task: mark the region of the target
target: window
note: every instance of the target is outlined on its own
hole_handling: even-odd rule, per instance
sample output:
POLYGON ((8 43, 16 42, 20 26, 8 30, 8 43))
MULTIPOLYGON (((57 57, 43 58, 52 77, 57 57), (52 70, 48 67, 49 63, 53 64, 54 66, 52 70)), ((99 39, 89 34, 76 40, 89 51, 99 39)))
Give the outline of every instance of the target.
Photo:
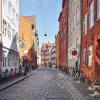
POLYGON ((16 36, 14 35, 16 34, 14 29, 12 29, 12 37, 16 36))
POLYGON ((4 10, 6 10, 7 2, 7 0, 3 0, 3 4, 4 10))
POLYGON ((100 0, 97 0, 97 18, 100 18, 100 0))
POLYGON ((12 20, 15 21, 15 9, 13 7, 12 14, 12 20))
POLYGON ((74 14, 74 30, 76 26, 76 14, 74 14))
POLYGON ((86 65, 86 49, 83 49, 83 65, 86 65))
POLYGON ((73 32, 73 21, 71 21, 71 28, 70 26, 71 30, 71 35, 73 32))
POLYGON ((84 19, 84 33, 87 34, 87 14, 86 12, 84 19))
POLYGON ((92 65, 92 59, 93 49, 93 45, 92 45, 90 46, 89 47, 89 59, 88 66, 91 67, 92 65))
POLYGON ((77 24, 79 24, 80 18, 80 11, 78 7, 77 9, 77 14, 76 15, 77 19, 76 17, 77 24))
POLYGON ((16 14, 16 23, 18 23, 19 19, 18 18, 18 14, 16 14))
POLYGON ((8 11, 10 17, 11 15, 11 3, 9 1, 8 6, 8 11))
POLYGON ((3 51, 3 67, 6 67, 7 62, 6 61, 6 51, 3 51))
POLYGON ((92 28, 94 24, 94 0, 92 0, 91 4, 90 5, 90 28, 92 28))
POLYGON ((5 35, 6 37, 7 29, 7 22, 3 19, 2 29, 3 35, 5 35))
POLYGON ((8 66, 11 67, 11 62, 12 64, 11 59, 11 53, 9 53, 8 56, 8 66))
POLYGON ((12 26, 8 25, 8 38, 11 39, 11 27, 12 26))
POLYGON ((76 40, 76 46, 78 52, 80 48, 80 38, 79 36, 76 40))

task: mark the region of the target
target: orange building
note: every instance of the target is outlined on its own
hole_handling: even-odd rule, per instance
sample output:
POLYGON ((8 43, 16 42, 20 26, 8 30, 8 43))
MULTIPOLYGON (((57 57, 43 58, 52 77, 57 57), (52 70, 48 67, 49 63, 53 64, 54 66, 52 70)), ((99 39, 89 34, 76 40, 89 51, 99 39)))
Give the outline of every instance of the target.
POLYGON ((81 62, 80 69, 83 73, 84 72, 86 79, 90 82, 94 84, 95 84, 99 83, 100 85, 100 0, 82 0, 82 10, 81 8, 82 16, 82 37, 81 52, 81 62))
POLYGON ((59 56, 60 58, 59 53, 59 48, 60 50, 59 45, 59 34, 58 32, 56 39, 56 64, 58 68, 60 65, 59 58, 60 60, 59 56))
POLYGON ((36 66, 37 64, 37 51, 38 41, 38 37, 36 27, 36 16, 20 16, 20 29, 19 36, 20 50, 20 58, 23 62, 23 59, 27 59, 30 65, 31 64, 32 66, 36 66))

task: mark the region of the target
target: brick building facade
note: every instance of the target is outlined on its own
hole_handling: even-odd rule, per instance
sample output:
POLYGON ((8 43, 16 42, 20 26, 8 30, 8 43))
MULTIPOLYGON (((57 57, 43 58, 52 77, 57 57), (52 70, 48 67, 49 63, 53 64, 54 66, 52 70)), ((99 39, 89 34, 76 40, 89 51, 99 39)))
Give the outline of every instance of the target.
POLYGON ((80 68, 82 72, 84 72, 85 75, 87 80, 91 81, 93 84, 100 83, 100 0, 83 0, 81 1, 82 7, 81 11, 82 13, 81 25, 82 27, 82 37, 81 52, 81 63, 80 68))
POLYGON ((68 59, 67 55, 68 57, 67 53, 68 49, 67 51, 68 45, 67 46, 68 42, 68 38, 67 40, 68 36, 68 33, 67 35, 68 29, 67 27, 68 23, 68 15, 67 17, 68 13, 68 0, 63 0, 62 5, 62 11, 61 12, 58 21, 59 19, 59 40, 60 44, 59 42, 60 48, 60 53, 59 51, 60 56, 59 54, 60 58, 59 61, 60 59, 60 66, 64 69, 66 69, 67 65, 67 57, 68 59))

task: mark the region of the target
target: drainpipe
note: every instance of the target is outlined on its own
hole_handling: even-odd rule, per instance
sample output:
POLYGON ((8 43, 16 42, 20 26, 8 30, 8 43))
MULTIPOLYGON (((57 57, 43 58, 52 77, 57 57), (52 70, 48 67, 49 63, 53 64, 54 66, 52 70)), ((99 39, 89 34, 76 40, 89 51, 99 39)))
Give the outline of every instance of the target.
POLYGON ((82 52, 82 15, 83 17, 82 8, 82 0, 80 0, 80 10, 81 8, 80 13, 80 24, 81 34, 80 47, 80 66, 79 70, 81 68, 82 60, 81 61, 82 55, 81 56, 82 52))

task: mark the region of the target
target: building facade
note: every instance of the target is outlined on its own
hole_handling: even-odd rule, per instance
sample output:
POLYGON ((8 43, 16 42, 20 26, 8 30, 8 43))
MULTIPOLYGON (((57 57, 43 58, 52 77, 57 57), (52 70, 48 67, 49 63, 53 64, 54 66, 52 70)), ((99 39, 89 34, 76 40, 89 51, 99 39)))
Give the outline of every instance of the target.
POLYGON ((63 67, 61 68, 66 69, 68 64, 67 61, 68 55, 67 51, 68 53, 68 48, 67 50, 68 46, 68 0, 62 0, 62 10, 59 17, 58 22, 59 20, 59 38, 60 44, 59 42, 60 48, 60 53, 59 51, 60 57, 60 67, 63 67))
POLYGON ((100 0, 82 0, 81 5, 82 3, 82 10, 81 8, 82 16, 81 24, 82 26, 82 37, 81 52, 81 63, 80 68, 81 66, 81 71, 84 72, 85 75, 87 80, 91 81, 93 84, 100 83, 100 0))
POLYGON ((56 44, 54 43, 51 49, 51 61, 52 67, 56 67, 56 44))
POLYGON ((39 47, 37 50, 37 65, 40 66, 41 66, 41 49, 39 47))
POLYGON ((59 58, 60 60, 59 52, 60 52, 59 48, 60 50, 59 46, 60 48, 59 41, 59 32, 57 33, 56 42, 56 66, 59 67, 60 65, 59 58))
POLYGON ((2 7, 1 7, 0 11, 1 15, 0 17, 1 25, 2 43, 2 54, 3 52, 2 57, 2 77, 6 77, 11 76, 18 73, 19 69, 19 47, 17 39, 18 39, 19 29, 19 0, 0 0, 1 3, 0 3, 2 7))
POLYGON ((36 16, 20 16, 20 29, 19 36, 20 50, 20 58, 23 63, 24 59, 27 59, 28 63, 28 66, 31 67, 32 65, 32 68, 37 66, 37 53, 38 41, 38 37, 36 27, 36 16))
POLYGON ((81 13, 80 15, 81 11, 81 1, 79 0, 69 0, 68 6, 69 4, 68 13, 68 66, 71 70, 74 66, 75 68, 76 62, 77 60, 78 63, 78 68, 80 65, 80 52, 81 38, 81 13), (75 56, 74 54, 73 56, 73 52, 76 52, 75 56))
POLYGON ((48 43, 44 43, 42 44, 41 53, 41 66, 48 67, 46 66, 51 66, 51 51, 52 45, 49 41, 48 43))
POLYGON ((2 69, 2 0, 0 2, 0 80, 2 75, 2 73, 1 75, 2 69))

